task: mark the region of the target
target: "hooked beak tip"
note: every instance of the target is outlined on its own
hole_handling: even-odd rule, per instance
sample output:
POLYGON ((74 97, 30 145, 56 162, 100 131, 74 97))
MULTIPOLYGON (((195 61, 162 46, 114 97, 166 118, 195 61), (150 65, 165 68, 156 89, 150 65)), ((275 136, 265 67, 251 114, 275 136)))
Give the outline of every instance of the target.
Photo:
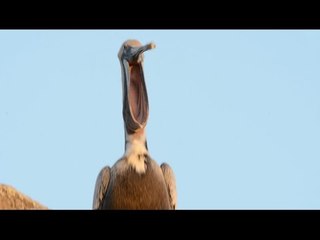
POLYGON ((148 45, 150 45, 150 49, 152 49, 156 48, 156 44, 153 42, 152 42, 148 45))

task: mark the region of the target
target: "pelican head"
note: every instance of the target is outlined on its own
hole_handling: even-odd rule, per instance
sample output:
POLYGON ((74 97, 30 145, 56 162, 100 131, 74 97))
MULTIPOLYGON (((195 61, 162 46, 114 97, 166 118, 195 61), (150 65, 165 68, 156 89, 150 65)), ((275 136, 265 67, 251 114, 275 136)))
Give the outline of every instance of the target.
POLYGON ((133 135, 143 131, 147 123, 149 112, 149 108, 147 90, 144 77, 143 66, 143 53, 148 50, 155 48, 155 43, 150 43, 143 46, 138 40, 126 40, 122 45, 119 51, 118 56, 121 65, 122 73, 123 101, 123 116, 126 133, 126 135, 133 135))

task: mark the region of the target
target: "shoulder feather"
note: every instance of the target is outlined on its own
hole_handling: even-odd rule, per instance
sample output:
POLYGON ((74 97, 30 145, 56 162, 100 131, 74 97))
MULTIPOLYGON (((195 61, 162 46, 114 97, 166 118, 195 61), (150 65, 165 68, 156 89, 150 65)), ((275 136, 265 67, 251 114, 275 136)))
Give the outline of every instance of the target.
POLYGON ((103 199, 108 187, 110 178, 110 171, 111 171, 110 167, 107 166, 102 169, 97 177, 96 183, 95 186, 93 201, 93 209, 100 209, 102 204, 103 199))
POLYGON ((175 176, 173 171, 171 167, 166 163, 162 163, 161 166, 160 165, 164 177, 167 188, 169 195, 171 207, 172 209, 176 209, 177 205, 177 198, 176 183, 175 176))

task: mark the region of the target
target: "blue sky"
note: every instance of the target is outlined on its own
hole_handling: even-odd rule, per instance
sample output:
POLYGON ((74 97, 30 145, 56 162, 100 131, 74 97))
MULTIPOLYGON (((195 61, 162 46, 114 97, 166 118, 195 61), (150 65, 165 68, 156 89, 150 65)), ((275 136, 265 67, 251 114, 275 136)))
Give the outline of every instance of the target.
POLYGON ((154 41, 158 48, 145 53, 145 75, 149 98, 150 113, 147 128, 147 137, 150 154, 158 163, 167 162, 172 166, 176 175, 178 194, 178 209, 320 209, 320 31, 304 30, 143 30, 0 30, 0 183, 9 184, 52 209, 90 209, 92 205, 93 190, 97 174, 104 165, 113 165, 124 153, 124 134, 122 114, 121 72, 117 54, 122 43, 128 39, 137 39, 143 43, 154 41))

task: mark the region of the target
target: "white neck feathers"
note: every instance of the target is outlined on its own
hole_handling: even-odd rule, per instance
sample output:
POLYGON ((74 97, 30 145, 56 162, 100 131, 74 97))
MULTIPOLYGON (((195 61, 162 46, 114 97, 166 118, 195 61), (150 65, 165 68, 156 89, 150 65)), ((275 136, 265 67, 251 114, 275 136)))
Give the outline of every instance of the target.
POLYGON ((138 135, 128 135, 126 132, 126 141, 125 152, 124 157, 126 157, 128 164, 132 166, 136 171, 138 173, 145 173, 146 169, 145 158, 146 155, 148 155, 148 151, 146 147, 146 138, 144 133, 137 136, 138 135))

